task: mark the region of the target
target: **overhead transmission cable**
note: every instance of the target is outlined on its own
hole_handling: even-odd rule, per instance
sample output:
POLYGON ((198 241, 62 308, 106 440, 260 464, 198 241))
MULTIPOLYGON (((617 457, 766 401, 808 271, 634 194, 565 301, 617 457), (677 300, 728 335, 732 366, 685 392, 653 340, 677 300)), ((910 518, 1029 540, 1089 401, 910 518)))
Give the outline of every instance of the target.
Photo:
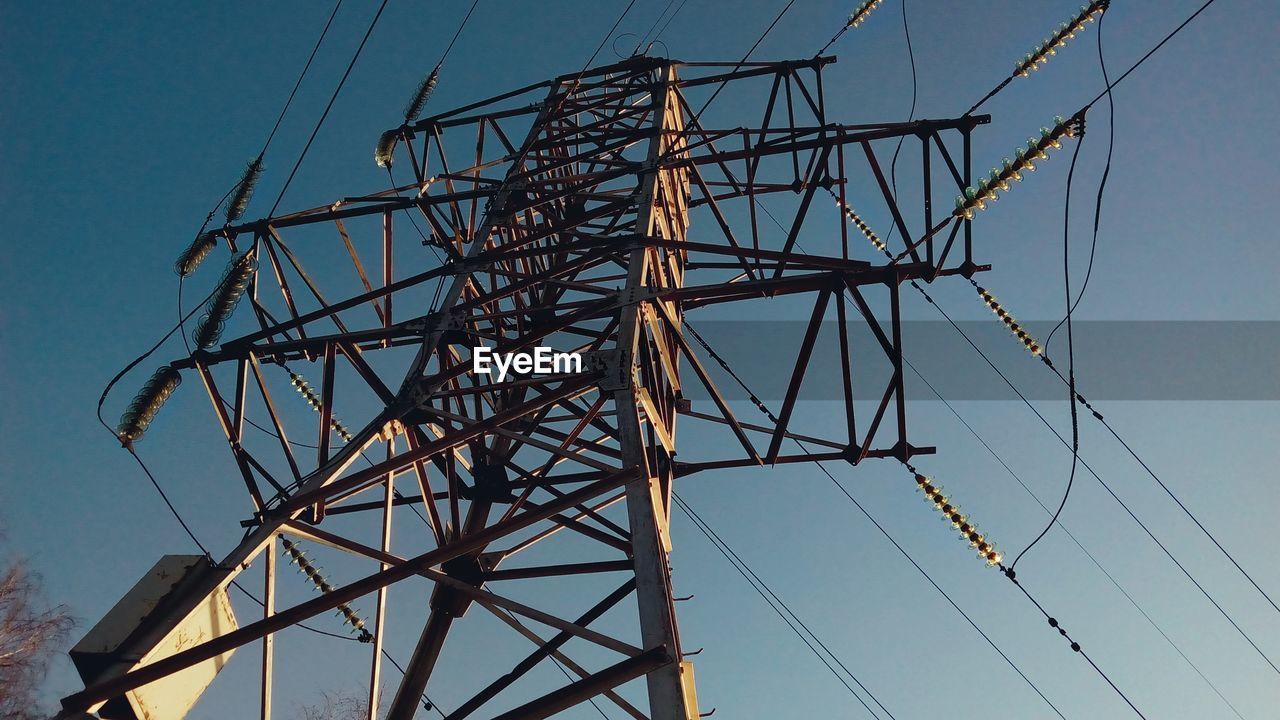
MULTIPOLYGON (((789 0, 739 61, 735 65, 730 74, 737 71, 749 58, 752 54, 787 13, 794 4, 796 0, 789 0)), ((726 77, 716 88, 710 97, 705 101, 703 105, 686 124, 686 126, 696 125, 701 116, 727 84, 730 78, 726 77)))
POLYGON ((876 705, 893 720, 897 719, 839 658, 750 567, 716 531, 677 493, 673 493, 673 498, 700 531, 782 620, 859 702, 873 718, 879 720, 879 716, 837 670, 832 661, 867 694, 876 705), (819 647, 829 656, 830 660, 819 651, 819 647))
MULTIPOLYGON (((198 267, 213 248, 216 242, 212 235, 206 233, 206 229, 220 208, 233 194, 252 193, 252 187, 245 188, 246 176, 230 188, 210 210, 191 243, 179 258, 175 265, 179 277, 178 296, 177 301, 180 333, 188 355, 192 352, 185 331, 182 304, 183 285, 186 277, 198 267)), ((335 5, 280 111, 255 161, 250 163, 250 167, 256 166, 261 170, 263 160, 299 89, 342 4, 342 0, 338 0, 335 5)))
POLYGON ((1061 24, 1055 33, 1036 46, 1018 62, 1013 72, 966 111, 963 115, 968 116, 1004 89, 1019 77, 1028 77, 1030 73, 1035 71, 1048 62, 1048 58, 1056 54, 1057 49, 1063 46, 1085 28, 1086 24, 1102 17, 1110 5, 1110 0, 1093 0, 1089 4, 1081 7, 1079 13, 1069 21, 1061 24))
POLYGON ((368 40, 387 6, 388 0, 382 0, 357 48, 335 88, 325 108, 321 114, 312 132, 284 183, 267 217, 274 216, 275 212, 329 114, 336 100, 350 75, 368 40))
MULTIPOLYGON (((1239 718, 1244 719, 1236 708, 1182 649, 1097 558, 1060 520, 1058 525, 1072 542, 1161 636, 1187 664, 1227 706, 1239 718)), ((958 421, 1017 483, 1024 491, 1050 517, 1053 512, 1030 488, 1023 479, 973 426, 904 354, 903 361, 958 421)))
POLYGON ((631 54, 632 58, 639 54, 640 48, 654 31, 674 4, 675 0, 668 0, 661 13, 655 18, 653 22, 643 35, 638 40, 636 45, 631 54))
MULTIPOLYGON (((1115 106, 1110 85, 1109 75, 1103 51, 1103 25, 1106 16, 1102 15, 1098 21, 1098 34, 1097 45, 1100 70, 1107 88, 1105 91, 1108 102, 1108 147, 1102 175, 1099 184, 1095 200, 1092 235, 1089 258, 1084 279, 1075 300, 1069 308, 1073 311, 1082 300, 1092 275, 1098 242, 1102 201, 1112 165, 1115 136, 1115 106)), ((1047 355, 1050 342, 1065 321, 1065 317, 1053 329, 1045 339, 1044 350, 1047 355)))
MULTIPOLYGON (((1065 717, 1038 687, 990 637, 951 597, 933 578, 826 468, 822 461, 814 461, 815 465, 837 488, 877 529, 898 551, 973 628, 1061 719, 1065 717)), ((727 372, 744 391, 760 411, 776 425, 777 418, 732 368, 729 364, 701 335, 686 317, 683 324, 698 343, 719 366, 727 372)), ((792 438, 793 442, 805 452, 809 452, 808 447, 798 439, 792 438)))
POLYGON ((1066 506, 1073 487, 1079 460, 1080 437, 1074 361, 1073 327, 1072 318, 1072 301, 1070 279, 1069 231, 1070 227, 1070 202, 1073 177, 1080 151, 1083 146, 1083 132, 1078 136, 1080 140, 1076 143, 1067 177, 1064 207, 1063 238, 1063 269, 1065 296, 1068 353, 1069 403, 1071 426, 1071 444, 1072 458, 1068 480, 1061 502, 1045 527, 1015 558, 1009 567, 1012 572, 1019 560, 1041 540, 1054 526, 1066 506))
POLYGON ((923 491, 927 500, 959 531, 961 537, 978 550, 978 556, 991 566, 997 566, 1008 579, 1013 582, 1046 618, 1050 627, 1068 642, 1072 651, 1082 656, 1097 673, 1140 718, 1146 718, 1136 705, 1084 650, 1081 644, 1070 636, 1055 617, 1051 616, 1044 608, 1016 579, 1016 571, 1003 564, 1001 555, 990 541, 977 528, 974 519, 960 511, 953 498, 944 495, 933 479, 924 475, 907 460, 899 458, 903 465, 913 476, 919 490, 923 491))
MULTIPOLYGON (((1109 81, 1101 45, 1101 20, 1099 20, 1099 58, 1102 68, 1105 86, 1103 90, 1081 109, 1079 116, 1103 98, 1107 98, 1112 110, 1108 156, 1095 202, 1093 246, 1091 250, 1089 268, 1086 275, 1086 285, 1091 274, 1100 218, 1101 201, 1110 168, 1114 135, 1114 102, 1112 92, 1116 86, 1151 57, 1173 37, 1184 29, 1216 0, 1208 0, 1177 26, 1114 81, 1109 81)), ((1072 398, 1086 406, 1094 417, 1110 432, 1179 507, 1245 578, 1273 609, 1280 613, 1280 607, 1252 576, 1182 501, 1105 419, 1079 392, 1072 390, 1072 398)), ((1063 383, 1071 386, 1071 378, 1062 375, 1045 353, 1037 352, 1043 362, 1050 367, 1063 383)), ((1068 307, 1072 311, 1083 295, 1084 285, 1080 294, 1068 307)), ((1267 658, 1268 664, 1277 667, 1267 658)))
POLYGON ((651 47, 658 42, 667 29, 684 8, 689 0, 682 0, 676 7, 675 11, 670 15, 650 41, 646 48, 646 54, 651 47))
MULTIPOLYGON (((1224 702, 1239 718, 1239 712, 1221 692, 1174 642, 1163 629, 1159 627, 1149 615, 1096 559, 1066 528, 1059 523, 1063 530, 1082 551, 1090 558, 1099 569, 1135 607, 1161 635, 1224 702)), ((956 410, 951 404, 905 356, 904 361, 926 385, 944 404, 970 432, 1000 463, 1036 501, 1047 513, 1052 514, 1048 507, 1036 497, 1021 479, 1008 465, 956 410)), ((1095 478, 1147 533, 1188 577, 1196 586, 1200 587, 1198 583, 1163 546, 1127 506, 1096 473, 1088 464, 1081 459, 1081 463, 1095 478)), ((850 207, 846 205, 842 206, 851 221, 857 225, 874 245, 888 257, 893 257, 884 244, 850 207)), ((1040 419, 1058 438, 1066 446, 1066 441, 1057 432, 1010 382, 1002 373, 1002 378, 1036 414, 1040 419)), ((928 303, 935 306, 950 323, 950 318, 936 301, 915 280, 911 280, 909 284, 921 294, 928 303)), ((1012 331, 1016 333, 1020 332, 1020 328, 983 288, 978 288, 999 311, 1012 331)), ((955 323, 951 323, 954 328, 963 335, 970 345, 981 354, 999 375, 1000 373, 986 356, 979 350, 973 342, 955 323)), ((1030 343, 1029 347, 1037 347, 1032 339, 1028 338, 1024 339, 1024 343, 1030 343)), ((1089 407, 1088 403, 1081 398, 1081 403, 1089 407)), ((1218 606, 1211 596, 1209 600, 1218 606)), ((839 197, 832 194, 839 202, 839 197)), ((1201 593, 1205 592, 1201 587, 1201 593)))
MULTIPOLYGON (((1280 674, 1280 670, 1222 606, 1172 553, 1169 549, 1082 457, 1079 462, 1094 478, 1174 564, 1192 583, 1273 670, 1280 674)), ((1002 380, 1068 450, 1071 450, 1071 445, 1010 380, 1007 376, 938 303, 927 298, 933 306, 1002 380)))

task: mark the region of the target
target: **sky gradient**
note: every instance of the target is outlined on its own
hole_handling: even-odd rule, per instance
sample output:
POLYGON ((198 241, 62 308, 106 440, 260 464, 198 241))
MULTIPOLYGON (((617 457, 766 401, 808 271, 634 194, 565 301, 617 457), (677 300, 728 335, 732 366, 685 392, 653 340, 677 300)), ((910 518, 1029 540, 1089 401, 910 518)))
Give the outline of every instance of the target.
MULTIPOLYGON (((52 601, 68 604, 85 632, 162 554, 194 551, 139 470, 93 416, 106 380, 171 326, 176 317, 173 259, 264 138, 332 6, 294 2, 269 4, 0 4, 0 201, 6 253, 0 268, 0 389, 8 404, 0 418, 0 520, 12 549, 29 557, 52 601)), ((1262 0, 1220 0, 1116 90, 1115 151, 1091 285, 1077 317, 1090 320, 1280 320, 1273 207, 1280 186, 1277 69, 1280 5, 1262 0)), ((1050 718, 1056 716, 814 467, 781 468, 693 477, 679 490, 898 717, 1050 718)), ((1280 407, 1276 402, 1112 402, 1099 409, 1273 597, 1280 597, 1274 494, 1280 407)), ((678 512, 674 574, 684 646, 695 649, 700 705, 728 718, 868 716, 678 512)), ((896 462, 870 463, 831 471, 1069 718, 1126 718, 1128 709, 1003 578, 977 561, 921 501, 896 462)), ((1087 474, 1080 475, 1062 521, 1248 720, 1276 717, 1280 680, 1087 474)), ((1020 578, 1150 718, 1234 718, 1224 703, 1065 535, 1055 530, 1018 569, 1020 578)), ((469 4, 392 0, 281 208, 309 207, 386 183, 369 156, 378 133, 398 123, 401 103, 435 61, 469 4)), ((442 109, 580 68, 626 3, 520 3, 483 0, 445 68, 431 107, 442 109)), ((919 81, 916 117, 956 117, 1007 73, 1019 57, 1079 7, 1074 2, 966 3, 906 0, 919 81)), ((1022 319, 1054 320, 1062 307, 1061 237, 1065 152, 979 218, 979 258, 995 266, 983 279, 1022 319)), ((140 451, 215 556, 234 545, 247 504, 197 382, 172 399, 140 451)), ((1101 426, 1083 421, 1081 455, 1142 518, 1272 659, 1280 659, 1280 617, 1224 560, 1101 426)), ((1022 548, 1044 526, 1046 514, 943 404, 912 402, 912 440, 940 448, 919 464, 953 491, 1007 552, 1022 548)), ((899 0, 890 0, 832 47, 840 62, 825 72, 829 116, 848 123, 906 119, 912 93, 899 0)), ((1095 24, 1029 80, 1019 80, 983 108, 994 120, 974 134, 975 170, 1006 155, 1056 115, 1069 115, 1102 89, 1095 24)), ((956 402, 955 407, 1045 504, 1054 507, 1065 485, 1071 456, 1021 402, 956 402)), ((266 211, 365 29, 374 3, 345 3, 273 147, 254 214, 266 211)), ((691 0, 662 38, 673 58, 737 60, 777 12, 780 2, 691 0)), ((277 697, 282 718, 321 691, 357 691, 366 678, 341 672, 350 645, 297 631, 280 636, 293 678, 277 697)), ((1116 0, 1105 21, 1103 41, 1114 78, 1200 5, 1199 0, 1116 0)), ((810 57, 842 23, 851 6, 799 1, 754 55, 757 60, 810 57)), ((1106 107, 1092 112, 1073 197, 1073 272, 1083 273, 1092 205, 1106 149, 1106 107)), ((238 698, 227 689, 252 680, 256 650, 246 647, 191 718, 244 717, 254 706, 255 689, 238 698)), ((991 317, 959 278, 929 290, 959 320, 991 317)), ((46 691, 50 701, 81 686, 65 658, 53 667, 46 691)), ((643 33, 666 3, 638 3, 618 32, 643 33)), ((1080 357, 1082 389, 1109 364, 1106 347, 1080 357)), ((800 431, 833 422, 834 405, 806 403, 800 431)), ((437 699, 447 708, 463 698, 448 687, 468 666, 443 669, 437 699)), ((1059 432, 1069 433, 1066 402, 1035 403, 1059 432)), ((104 414, 112 422, 146 373, 123 382, 104 414)), ((903 294, 908 318, 937 320, 925 301, 903 294)), ((402 662, 414 642, 407 635, 391 644, 402 662)), ((959 352, 953 360, 977 373, 981 359, 959 352)), ((301 580, 287 575, 295 600, 309 596, 301 580)), ((561 680, 546 667, 530 688, 561 680)), ((586 705, 564 717, 599 717, 586 705)), ((780 304, 775 319, 799 318, 780 304)))

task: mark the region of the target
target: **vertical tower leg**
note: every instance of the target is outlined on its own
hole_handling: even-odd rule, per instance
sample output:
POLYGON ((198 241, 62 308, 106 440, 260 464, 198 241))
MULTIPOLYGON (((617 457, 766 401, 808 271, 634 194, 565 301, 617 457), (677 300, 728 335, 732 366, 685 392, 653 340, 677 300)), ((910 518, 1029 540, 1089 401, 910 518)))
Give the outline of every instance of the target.
MULTIPOLYGON (((649 309, 642 302, 624 308, 618 332, 618 347, 628 386, 613 393, 623 465, 643 470, 641 477, 627 485, 626 491, 642 642, 647 651, 663 646, 673 661, 649 673, 647 679, 652 720, 689 720, 699 717, 690 678, 683 671, 668 560, 670 549, 669 539, 670 447, 647 447, 639 413, 644 407, 651 437, 663 436, 674 442, 673 419, 655 416, 655 406, 674 403, 673 388, 678 387, 678 378, 670 377, 666 367, 677 367, 673 356, 665 366, 657 357, 664 350, 651 346, 644 324, 649 309), (650 387, 637 387, 641 362, 647 365, 650 387)), ((683 216, 673 222, 672 207, 681 205, 689 183, 685 171, 664 169, 651 172, 641 183, 636 231, 679 240, 684 238, 683 216)), ((625 292, 631 298, 648 286, 679 286, 682 276, 666 265, 673 256, 664 251, 637 249, 630 254, 625 292)), ((675 71, 670 66, 663 68, 663 82, 653 98, 655 119, 660 129, 650 142, 649 161, 669 152, 672 132, 682 129, 682 114, 673 90, 675 71)), ((676 252, 674 264, 683 265, 676 252)))

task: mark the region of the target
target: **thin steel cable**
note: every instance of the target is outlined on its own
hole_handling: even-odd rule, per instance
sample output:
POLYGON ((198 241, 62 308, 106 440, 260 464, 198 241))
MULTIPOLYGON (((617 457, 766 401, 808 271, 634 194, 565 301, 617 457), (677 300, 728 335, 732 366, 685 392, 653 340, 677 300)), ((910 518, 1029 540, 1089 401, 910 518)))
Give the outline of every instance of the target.
MULTIPOLYGON (((1217 0, 1207 0, 1204 4, 1167 35, 1156 45, 1113 82, 1107 84, 1106 88, 1085 105, 1086 110, 1105 96, 1121 82, 1201 14, 1217 0)), ((967 116, 1011 83, 1014 76, 1011 76, 1004 81, 980 100, 964 114, 967 116)))
MULTIPOLYGON (((416 232, 421 238, 423 246, 428 248, 438 263, 443 266, 444 262, 439 253, 430 242, 427 236, 422 230, 411 212, 406 206, 402 210, 416 232)), ((389 162, 386 168, 392 188, 396 188, 397 186, 393 173, 392 167, 389 162)), ((397 190, 396 197, 398 198, 402 197, 397 190)))
POLYGON ((479 0, 473 0, 472 4, 460 24, 443 53, 437 64, 437 68, 441 67, 447 58, 467 24, 478 4, 479 0))
POLYGON ((353 56, 336 87, 310 136, 280 191, 267 217, 273 216, 326 119, 334 104, 341 90, 344 86, 376 25, 387 5, 389 0, 382 0, 380 5, 353 56))
POLYGON ((803 634, 799 628, 803 629, 844 671, 891 718, 896 718, 838 658, 795 614, 727 543, 682 497, 673 492, 673 498, 700 531, 782 620, 859 702, 874 719, 879 720, 879 716, 821 653, 810 639, 803 634))
POLYGON ((138 455, 134 447, 126 447, 126 449, 139 465, 173 516, 187 535, 206 557, 213 563, 212 555, 198 538, 175 507, 148 467, 138 455))
MULTIPOLYGON (((1280 613, 1280 608, 1270 596, 1254 579, 1216 537, 1195 515, 1189 508, 1155 472, 1150 466, 1124 439, 1097 409, 1078 391, 1075 398, 1089 410, 1091 415, 1116 439, 1143 469, 1179 507, 1183 512, 1219 550, 1273 608, 1280 613)), ((1062 382, 1067 383, 1067 378, 1050 362, 1046 360, 1046 364, 1062 382)))
MULTIPOLYGON (((266 153, 293 101, 299 88, 305 77, 342 4, 342 0, 338 0, 300 73, 277 118, 257 158, 262 159, 266 153)), ((182 306, 182 296, 184 276, 180 275, 177 304, 181 334, 188 357, 193 353, 186 335, 182 306)), ((203 234, 223 203, 235 192, 238 183, 230 188, 209 212, 196 235, 198 237, 203 234)))
MULTIPOLYGON (((1088 263, 1085 276, 1077 297, 1070 307, 1073 312, 1083 298, 1093 271, 1098 240, 1102 202, 1112 165, 1115 136, 1115 105, 1111 90, 1107 67, 1103 51, 1103 40, 1102 31, 1106 16, 1105 12, 1098 20, 1098 38, 1097 42, 1099 63, 1102 76, 1109 89, 1105 91, 1108 102, 1108 149, 1103 172, 1095 200, 1092 236, 1088 263)), ((1047 336, 1043 344, 1043 351, 1046 356, 1049 350, 1049 344, 1058 330, 1066 321, 1065 316, 1047 336)))
MULTIPOLYGON (((1074 543, 1143 616, 1232 711, 1235 715, 1243 720, 1236 708, 1168 635, 1118 582, 1067 528, 1059 522, 1059 526, 1074 543)), ((903 360, 908 366, 961 423, 1005 469, 1048 515, 1054 514, 996 452, 986 441, 958 412, 952 405, 920 371, 904 355, 903 360)), ((936 306, 936 302, 914 279, 909 284, 920 293, 928 303, 936 306)), ((1082 397, 1078 397, 1079 401, 1092 411, 1095 416, 1101 419, 1099 414, 1082 397)), ((883 252, 887 257, 893 258, 886 248, 883 252)), ((838 197, 833 192, 831 197, 838 197)))
MULTIPOLYGON (((1162 551, 1254 650, 1279 676, 1280 668, 1272 661, 1219 603, 1171 552, 1167 547, 1154 533, 1082 457, 1080 463, 1162 551)), ((1071 449, 1071 445, 994 363, 990 358, 950 316, 940 305, 932 300, 926 293, 926 298, 929 302, 983 359, 1003 381, 1066 448, 1071 449)))
POLYGON ((674 4, 675 0, 668 0, 661 13, 656 18, 637 43, 631 54, 633 57, 638 54, 640 48, 663 19, 674 4))
MULTIPOLYGON (((1105 13, 1098 21, 1098 55, 1100 68, 1106 87, 1102 94, 1107 98, 1109 107, 1108 120, 1109 135, 1107 157, 1095 202, 1092 243, 1086 276, 1072 309, 1082 300, 1093 269, 1099 230, 1102 199, 1111 168, 1115 126, 1115 107, 1112 89, 1115 85, 1110 82, 1102 44, 1102 27, 1105 17, 1105 13)), ((1154 472, 1099 412, 1088 406, 1096 418, 1159 485, 1165 492, 1276 611, 1280 613, 1280 607, 1236 559, 1200 521, 1190 510, 1154 472)), ((1047 359, 1049 343, 1063 322, 1060 322, 1048 336, 1044 344, 1047 359)), ((1047 363, 1059 375, 1051 363, 1047 363)))
MULTIPOLYGON (((907 0, 902 0, 901 6, 905 41, 911 70, 912 91, 911 96, 912 98, 907 123, 913 122, 917 105, 918 93, 918 78, 907 14, 907 0)), ((896 204, 897 198, 896 175, 896 164, 906 135, 899 136, 891 162, 891 171, 890 175, 892 195, 896 204)), ((892 223, 885 239, 886 244, 891 240, 897 228, 896 223, 892 223)))
POLYGON ((259 154, 259 158, 264 156, 290 107, 302 82, 306 75, 342 4, 342 0, 338 0, 306 62, 275 122, 259 154))
MULTIPOLYGON (((1240 720, 1245 720, 1238 710, 1133 596, 1128 592, 1075 535, 1066 525, 1059 522, 1059 526, 1066 535, 1107 579, 1163 638, 1189 666, 1240 720)), ((1054 512, 1033 492, 1023 479, 986 440, 956 409, 918 369, 904 354, 903 361, 912 371, 965 428, 1035 502, 1049 516, 1054 512)))
POLYGON ((1062 637, 1068 641, 1072 650, 1082 656, 1089 664, 1128 705, 1141 719, 1146 720, 1146 716, 1141 712, 1135 704, 1083 649, 1080 643, 1074 640, 1060 624, 1055 617, 1051 616, 1044 608, 1026 589, 1016 578, 1016 574, 1013 569, 1000 566, 1002 572, 1044 616, 1051 627, 1056 629, 1062 637))
MULTIPOLYGON (((949 595, 880 524, 826 468, 820 461, 813 462, 836 486, 845 497, 859 509, 863 514, 917 570, 1014 670, 1060 718, 1066 719, 1057 708, 1031 680, 949 595)), ((776 424, 777 420, 739 376, 734 372, 725 359, 718 354, 706 341, 699 336, 688 319, 684 318, 683 327, 689 329, 694 336, 721 368, 726 370, 757 405, 758 409, 776 424)), ((810 451, 801 441, 791 438, 805 453, 810 451)))
MULTIPOLYGON (((173 504, 170 499, 149 468, 133 448, 127 448, 167 507, 189 538, 200 550, 211 565, 217 565, 207 547, 200 540, 173 504)), ((339 639, 360 642, 355 638, 346 636, 312 627, 304 623, 295 623, 299 628, 318 634, 339 639)), ((241 585, 237 580, 233 580, 231 584, 259 605, 264 606, 264 602, 241 585)))
POLYGON ((1105 96, 1129 75, 1144 63, 1171 39, 1181 31, 1217 0, 1207 0, 1203 5, 1185 20, 1113 82, 1109 83, 1103 91, 1085 105, 1086 110, 1105 96))
POLYGON ((1079 460, 1079 450, 1080 440, 1078 410, 1075 375, 1072 312, 1072 299, 1070 281, 1069 233, 1070 223, 1070 202, 1073 176, 1085 136, 1081 135, 1075 146, 1066 183, 1066 193, 1064 205, 1063 240, 1063 268, 1065 295, 1068 354, 1069 401, 1070 405, 1072 459, 1068 481, 1061 502, 1047 525, 1015 558, 1009 566, 1011 570, 1015 568, 1019 560, 1029 551, 1053 528, 1068 502, 1073 487, 1079 460))
MULTIPOLYGON (((747 60, 794 4, 796 0, 789 0, 786 4, 765 30, 756 40, 751 47, 735 65, 730 74, 737 71, 747 60)), ((726 78, 718 86, 702 107, 685 126, 695 126, 701 116, 726 85, 730 78, 726 78)))
POLYGON ((681 0, 681 1, 677 8, 658 31, 647 47, 646 52, 651 49, 653 45, 657 43, 668 27, 675 18, 684 8, 688 0, 681 0))
MULTIPOLYGON (((825 467, 821 462, 815 462, 819 469, 834 483, 844 496, 858 508, 867 518, 947 601, 1014 670, 1059 717, 1065 719, 1062 713, 1004 652, 936 582, 915 560, 852 495, 825 467)), ((807 449, 799 440, 792 440, 807 453, 807 449)))
MULTIPOLYGON (((592 63, 634 6, 637 0, 631 0, 606 33, 595 50, 582 67, 575 77, 573 82, 548 117, 553 116, 576 90, 583 76, 592 63)), ((500 192, 506 185, 506 179, 499 188, 500 192)))

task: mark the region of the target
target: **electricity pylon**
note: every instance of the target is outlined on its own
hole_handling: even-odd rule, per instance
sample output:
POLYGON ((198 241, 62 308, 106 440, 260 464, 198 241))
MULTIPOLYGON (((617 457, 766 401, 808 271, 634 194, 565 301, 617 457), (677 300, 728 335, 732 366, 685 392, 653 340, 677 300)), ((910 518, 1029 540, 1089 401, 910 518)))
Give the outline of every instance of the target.
POLYGON ((600 695, 635 719, 686 720, 699 716, 692 667, 681 647, 669 569, 671 497, 676 480, 702 471, 823 460, 905 459, 933 450, 908 443, 898 293, 902 282, 976 273, 969 223, 959 214, 933 212, 934 190, 969 186, 969 136, 987 117, 861 125, 832 124, 826 117, 822 72, 832 57, 785 62, 694 63, 639 57, 528 86, 390 130, 379 143, 379 158, 412 178, 406 185, 217 230, 215 239, 234 256, 224 285, 244 303, 211 301, 199 350, 170 367, 202 383, 254 507, 244 540, 220 562, 169 597, 126 642, 122 657, 139 658, 253 563, 266 566, 264 617, 141 662, 119 662, 62 702, 68 711, 92 711, 132 690, 261 641, 263 716, 270 716, 274 634, 338 608, 369 644, 370 718, 379 712, 383 651, 390 632, 416 634, 416 645, 386 709, 390 720, 410 719, 432 689, 433 670, 455 657, 491 652, 450 638, 478 607, 533 643, 527 656, 486 656, 473 688, 449 687, 447 717, 543 718, 600 695), (779 298, 809 311, 804 342, 788 350, 786 390, 769 422, 741 420, 717 382, 719 360, 687 334, 686 317, 699 309, 779 298), (277 602, 273 555, 278 537, 301 541, 360 559, 367 574, 286 607, 277 602), (826 438, 796 433, 797 400, 823 321, 837 319, 840 380, 824 393, 843 407, 843 423, 826 438), (876 341, 861 351, 883 354, 892 370, 867 419, 854 413, 855 373, 846 322, 865 321, 876 341), (903 138, 918 145, 922 167, 909 196, 923 198, 919 227, 913 231, 885 176, 884 151, 903 138), (498 353, 532 353, 538 346, 577 356, 582 364, 502 377, 477 373, 471 359, 480 345, 498 353), (893 261, 886 261, 842 220, 856 208, 897 228, 893 261), (721 94, 737 116, 763 118, 753 126, 707 127, 689 99, 721 94), (417 614, 391 618, 386 589, 414 578, 431 582, 417 614), (520 679, 549 658, 573 675, 566 686, 531 698, 520 679), (680 459, 678 421, 724 436, 680 459), (417 545, 391 530, 410 509, 426 521, 417 545), (371 596, 376 614, 366 625, 349 604, 371 596), (307 403, 280 397, 290 382, 307 403), (788 439, 807 443, 805 452, 783 452, 788 439), (252 411, 266 433, 246 427, 252 411))

